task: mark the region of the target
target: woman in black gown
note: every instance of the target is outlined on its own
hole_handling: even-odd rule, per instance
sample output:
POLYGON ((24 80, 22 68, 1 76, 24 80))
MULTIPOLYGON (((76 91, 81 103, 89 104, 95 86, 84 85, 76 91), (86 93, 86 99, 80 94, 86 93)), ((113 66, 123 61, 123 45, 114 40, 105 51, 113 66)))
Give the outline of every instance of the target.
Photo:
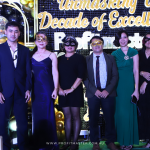
POLYGON ((47 50, 46 51, 46 46, 48 43, 46 34, 42 31, 39 31, 36 35, 35 43, 37 47, 33 52, 31 60, 32 64, 33 79, 32 98, 32 104, 33 124, 33 130, 34 148, 37 150, 37 149, 44 150, 57 150, 59 149, 57 141, 57 137, 55 120, 54 107, 54 98, 55 100, 57 96, 58 84, 58 77, 57 62, 57 58, 55 54, 47 50))
POLYGON ((84 105, 83 91, 83 87, 81 83, 85 75, 85 67, 86 69, 85 63, 86 65, 85 60, 83 56, 76 53, 75 53, 78 44, 76 40, 73 36, 67 36, 63 39, 63 43, 66 53, 58 58, 59 81, 60 86, 59 89, 59 106, 62 107, 65 119, 65 126, 66 142, 68 143, 61 148, 59 149, 63 150, 67 149, 70 145, 70 150, 74 150, 79 148, 77 143, 81 125, 80 112, 80 107, 83 107, 84 105), (73 128, 74 132, 73 141, 71 144, 71 121, 73 118, 73 128))
POLYGON ((139 116, 139 138, 142 139, 149 139, 149 141, 146 145, 145 148, 150 148, 150 114, 150 33, 149 33, 145 35, 143 39, 143 49, 139 51, 139 61, 140 79, 140 93, 139 104, 139 108, 141 112, 141 116, 139 116))

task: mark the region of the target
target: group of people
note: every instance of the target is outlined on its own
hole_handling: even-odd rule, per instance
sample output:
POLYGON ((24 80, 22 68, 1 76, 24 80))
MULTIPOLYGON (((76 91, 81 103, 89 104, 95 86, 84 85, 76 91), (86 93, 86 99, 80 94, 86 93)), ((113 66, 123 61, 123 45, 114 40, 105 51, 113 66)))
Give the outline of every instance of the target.
MULTIPOLYGON (((130 42, 127 31, 121 30, 115 36, 114 45, 120 48, 113 52, 112 55, 106 54, 103 50, 104 40, 99 36, 94 36, 90 41, 93 53, 85 58, 82 55, 75 53, 78 46, 77 40, 72 36, 66 36, 62 41, 65 54, 57 58, 55 54, 46 49, 48 43, 48 39, 46 33, 42 31, 37 32, 35 36, 35 42, 36 46, 31 53, 28 48, 17 43, 18 38, 20 35, 19 25, 15 22, 8 22, 6 25, 6 29, 5 33, 7 37, 7 41, 0 45, 0 131, 0 136, 3 136, 3 150, 10 150, 11 148, 10 138, 8 134, 8 124, 11 110, 13 109, 17 124, 17 129, 18 145, 20 150, 28 150, 28 134, 27 111, 27 103, 30 98, 30 92, 32 100, 33 132, 34 150, 67 150, 65 149, 74 150, 78 149, 78 138, 81 126, 80 111, 80 107, 84 107, 83 84, 86 86, 86 96, 88 99, 89 114, 90 134, 90 139, 93 145, 93 150, 100 150, 99 143, 98 126, 98 122, 100 107, 102 107, 105 121, 105 134, 107 147, 111 150, 119 150, 114 143, 116 141, 120 143, 120 149, 131 150, 133 144, 139 144, 139 139, 150 139, 150 131, 149 127, 150 123, 148 117, 150 113, 149 107, 150 89, 149 82, 150 84, 150 33, 146 34, 143 39, 143 49, 138 52, 138 51, 127 46, 130 42), (59 148, 56 129, 54 107, 54 101, 56 98, 59 94, 59 105, 63 111, 65 119, 65 126, 66 144, 59 148), (131 103, 133 96, 137 99, 141 113, 141 115, 138 119, 137 112, 137 108, 136 104, 131 103), (71 141, 72 121, 73 119, 73 130, 74 132, 72 142, 71 141)), ((148 142, 144 148, 150 148, 150 143, 148 142)))

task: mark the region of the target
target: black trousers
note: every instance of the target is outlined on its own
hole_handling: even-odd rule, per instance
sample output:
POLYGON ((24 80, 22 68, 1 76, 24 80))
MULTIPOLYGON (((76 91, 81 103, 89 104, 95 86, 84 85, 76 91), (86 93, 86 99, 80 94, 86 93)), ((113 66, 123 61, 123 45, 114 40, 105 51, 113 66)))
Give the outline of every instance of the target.
POLYGON ((106 142, 107 146, 110 142, 115 142, 116 140, 116 134, 114 121, 115 103, 115 98, 113 97, 108 97, 104 99, 105 98, 98 98, 94 95, 92 98, 88 98, 89 114, 90 132, 90 138, 91 142, 95 143, 95 142, 99 143, 99 135, 98 122, 100 110, 100 105, 102 108, 105 121, 105 136, 107 140, 106 142))
POLYGON ((23 96, 21 96, 18 88, 16 87, 15 86, 14 92, 12 96, 8 98, 5 98, 4 104, 0 104, 0 136, 3 136, 3 150, 10 150, 11 147, 10 142, 10 138, 8 132, 8 125, 10 117, 10 114, 13 109, 15 117, 17 124, 17 134, 19 150, 24 150, 26 146, 27 148, 28 130, 27 113, 27 103, 25 103, 25 95, 23 96))

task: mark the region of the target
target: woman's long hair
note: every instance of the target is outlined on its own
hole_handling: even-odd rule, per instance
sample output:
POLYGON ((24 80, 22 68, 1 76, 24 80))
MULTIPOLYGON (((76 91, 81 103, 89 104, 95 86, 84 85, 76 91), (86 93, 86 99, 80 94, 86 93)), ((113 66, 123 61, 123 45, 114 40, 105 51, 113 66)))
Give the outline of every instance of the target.
MULTIPOLYGON (((36 36, 40 34, 44 34, 47 38, 47 35, 45 31, 41 30, 42 31, 38 31, 35 36, 34 41, 36 41, 36 36)), ((30 52, 30 57, 32 57, 37 50, 37 46, 33 47, 35 48, 30 52)))

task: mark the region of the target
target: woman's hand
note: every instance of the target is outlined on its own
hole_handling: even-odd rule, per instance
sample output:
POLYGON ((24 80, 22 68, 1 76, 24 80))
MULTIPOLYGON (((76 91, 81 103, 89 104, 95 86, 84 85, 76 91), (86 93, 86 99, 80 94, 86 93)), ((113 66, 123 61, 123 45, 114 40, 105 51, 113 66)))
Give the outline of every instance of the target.
POLYGON ((68 94, 73 92, 74 90, 75 89, 72 88, 64 90, 65 94, 65 95, 69 95, 68 94))
POLYGON ((133 97, 133 94, 137 99, 138 101, 139 99, 139 93, 136 89, 131 96, 133 97))
POLYGON ((55 99, 57 98, 57 89, 54 89, 53 93, 52 94, 52 98, 55 99))
POLYGON ((140 88, 140 94, 145 94, 145 90, 146 90, 147 83, 144 81, 140 88))
POLYGON ((150 81, 150 73, 148 72, 142 71, 142 73, 140 73, 146 80, 150 81))
POLYGON ((59 95, 64 96, 65 96, 65 93, 63 89, 59 88, 59 95))

